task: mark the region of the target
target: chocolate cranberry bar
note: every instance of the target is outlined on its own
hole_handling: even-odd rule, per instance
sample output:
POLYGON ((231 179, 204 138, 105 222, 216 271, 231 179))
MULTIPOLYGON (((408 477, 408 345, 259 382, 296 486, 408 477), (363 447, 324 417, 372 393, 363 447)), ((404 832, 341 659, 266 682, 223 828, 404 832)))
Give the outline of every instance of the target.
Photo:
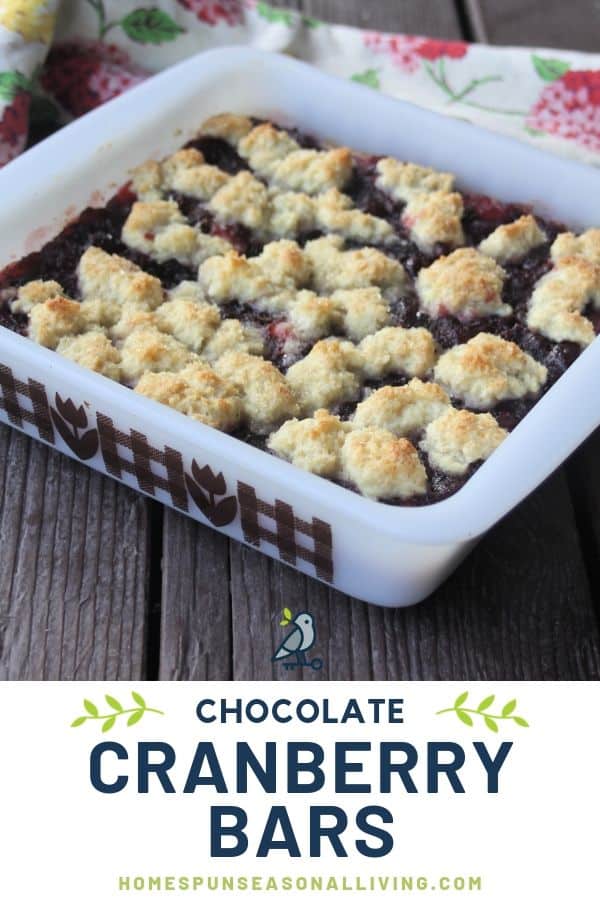
POLYGON ((458 490, 585 348, 600 329, 600 228, 577 235, 523 205, 459 191, 452 174, 389 157, 375 157, 320 141, 298 131, 244 116, 223 114, 206 121, 195 138, 167 159, 145 162, 104 208, 88 208, 47 245, 0 272, 0 324, 138 393, 372 499, 401 506, 437 502, 458 490))

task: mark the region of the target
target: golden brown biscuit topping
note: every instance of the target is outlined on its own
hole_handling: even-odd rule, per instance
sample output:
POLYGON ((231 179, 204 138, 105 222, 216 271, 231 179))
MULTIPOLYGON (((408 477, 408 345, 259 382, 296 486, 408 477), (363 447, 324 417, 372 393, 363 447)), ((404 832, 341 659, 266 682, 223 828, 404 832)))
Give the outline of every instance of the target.
POLYGON ((479 251, 493 258, 500 264, 508 263, 523 257, 532 249, 546 242, 546 236, 532 215, 525 215, 511 223, 499 226, 484 240, 479 245, 479 251))
POLYGON ((589 303, 596 309, 600 309, 600 264, 594 264, 582 255, 570 257, 561 257, 556 264, 555 268, 537 282, 530 301, 527 323, 530 328, 555 341, 570 341, 586 346, 595 338, 593 323, 583 313, 589 303))
POLYGON ((500 427, 492 415, 488 413, 478 414, 463 410, 450 409, 441 416, 435 419, 427 426, 424 437, 420 444, 421 449, 427 453, 430 463, 439 470, 454 475, 463 475, 473 463, 487 459, 506 437, 508 433, 500 427))
POLYGON ((356 430, 349 434, 344 443, 341 453, 342 470, 345 478, 354 484, 363 495, 372 499, 406 499, 425 492, 427 485, 427 477, 425 469, 414 446, 406 439, 397 437, 385 430, 374 428, 356 430))
POLYGON ((422 308, 434 317, 451 315, 463 320, 492 315, 506 316, 512 312, 511 307, 502 301, 502 291, 505 274, 495 261, 472 248, 463 248, 441 257, 428 267, 421 270, 416 280, 416 285, 422 308))
POLYGON ((486 409, 503 400, 515 399, 538 393, 547 380, 547 369, 514 343, 492 334, 481 332, 465 344, 455 346, 441 356, 434 369, 434 378, 454 397, 459 398, 474 408, 486 409))

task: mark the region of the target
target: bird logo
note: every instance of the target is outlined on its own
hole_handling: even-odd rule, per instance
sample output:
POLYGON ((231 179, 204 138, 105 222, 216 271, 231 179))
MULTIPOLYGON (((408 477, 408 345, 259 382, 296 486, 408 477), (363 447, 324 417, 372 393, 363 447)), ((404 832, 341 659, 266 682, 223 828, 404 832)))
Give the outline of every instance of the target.
POLYGON ((287 606, 283 611, 280 624, 285 627, 292 626, 290 631, 279 645, 272 658, 272 663, 287 660, 283 664, 285 669, 294 669, 307 667, 317 671, 323 667, 323 659, 318 657, 309 660, 306 653, 314 646, 316 638, 315 624, 313 615, 307 611, 303 611, 294 616, 287 606))

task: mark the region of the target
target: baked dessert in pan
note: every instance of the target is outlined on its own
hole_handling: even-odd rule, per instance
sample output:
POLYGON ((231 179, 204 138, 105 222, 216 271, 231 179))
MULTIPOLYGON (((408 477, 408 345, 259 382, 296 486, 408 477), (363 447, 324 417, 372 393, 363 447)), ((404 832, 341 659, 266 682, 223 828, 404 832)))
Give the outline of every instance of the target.
POLYGON ((88 208, 46 246, 0 272, 0 323, 84 366, 191 417, 378 501, 406 505, 433 503, 455 493, 592 340, 600 326, 600 228, 577 235, 525 207, 459 191, 452 175, 407 162, 325 145, 310 136, 256 119, 226 114, 208 119, 193 140, 168 158, 144 163, 104 208, 88 208))

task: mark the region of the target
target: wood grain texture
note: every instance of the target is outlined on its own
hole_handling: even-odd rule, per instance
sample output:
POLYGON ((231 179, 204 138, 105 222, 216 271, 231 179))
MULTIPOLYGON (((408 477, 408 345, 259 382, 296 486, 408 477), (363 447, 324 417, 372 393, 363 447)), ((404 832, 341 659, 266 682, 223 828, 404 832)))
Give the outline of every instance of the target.
POLYGON ((573 513, 564 477, 559 473, 491 531, 452 577, 427 601, 406 610, 384 610, 358 602, 243 548, 232 546, 233 633, 234 677, 240 679, 316 680, 505 679, 583 679, 597 677, 600 670, 600 634, 573 519, 573 513), (320 656, 326 661, 322 671, 286 671, 280 663, 271 664, 271 654, 286 632, 279 624, 282 607, 290 606, 294 613, 306 608, 316 617, 317 641, 309 656, 320 656))
POLYGON ((366 0, 297 0, 279 0, 271 5, 300 9, 307 15, 327 21, 370 29, 424 34, 437 37, 453 37, 460 36, 460 28, 452 0, 366 0))
POLYGON ((147 551, 147 503, 140 495, 1 425, 0 430, 0 679, 137 679, 143 677, 144 665, 147 551))
POLYGON ((509 0, 471 0, 472 6, 478 6, 485 34, 490 43, 573 49, 598 53, 600 27, 600 5, 594 0, 570 0, 569 4, 560 0, 509 0))
POLYGON ((164 509, 163 526, 163 570, 160 657, 159 678, 163 680, 229 680, 232 676, 231 611, 229 585, 229 542, 227 538, 171 510, 164 509))
POLYGON ((599 620, 600 622, 600 428, 573 454, 567 465, 567 474, 573 500, 583 553, 599 620))

